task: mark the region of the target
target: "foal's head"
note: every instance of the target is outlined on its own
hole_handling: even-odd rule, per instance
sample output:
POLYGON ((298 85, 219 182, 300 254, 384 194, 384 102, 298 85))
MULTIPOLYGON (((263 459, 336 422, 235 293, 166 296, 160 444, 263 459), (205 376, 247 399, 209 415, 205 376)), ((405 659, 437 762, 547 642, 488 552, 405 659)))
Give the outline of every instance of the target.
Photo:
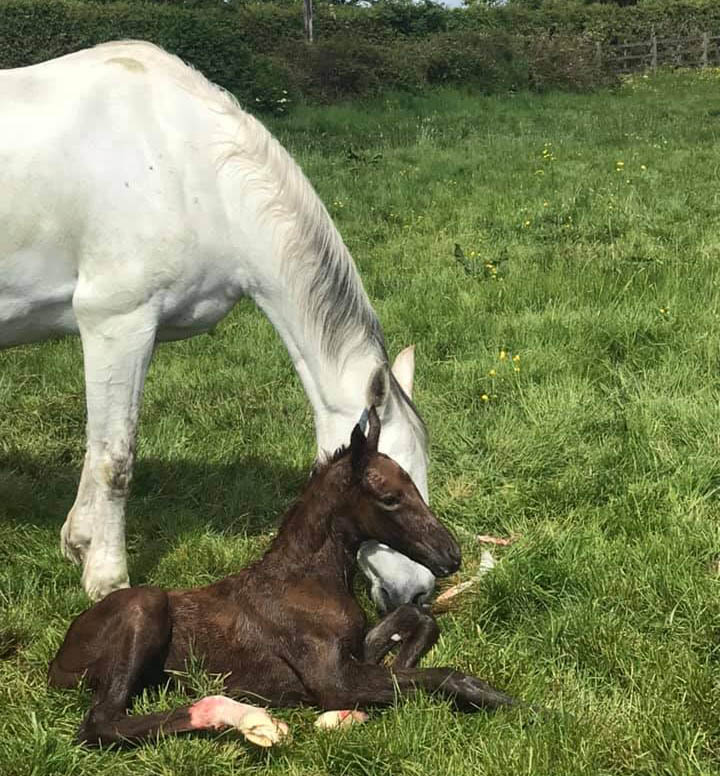
POLYGON ((448 530, 441 524, 425 502, 408 474, 391 458, 378 452, 378 441, 380 433, 380 422, 374 407, 369 411, 369 424, 367 438, 358 425, 352 432, 349 457, 350 487, 347 502, 346 518, 352 521, 351 531, 360 541, 375 540, 389 546, 428 568, 435 576, 444 577, 458 570, 461 559, 460 548, 448 530))

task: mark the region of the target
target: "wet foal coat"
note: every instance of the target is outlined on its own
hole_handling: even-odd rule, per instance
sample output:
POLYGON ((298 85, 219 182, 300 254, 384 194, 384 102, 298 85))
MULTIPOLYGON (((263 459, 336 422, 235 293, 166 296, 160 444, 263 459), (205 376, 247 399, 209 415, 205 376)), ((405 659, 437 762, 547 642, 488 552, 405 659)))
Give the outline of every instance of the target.
POLYGON ((117 591, 77 617, 50 667, 49 682, 58 687, 72 687, 83 677, 94 692, 93 705, 79 732, 80 739, 89 743, 142 739, 152 734, 233 725, 257 743, 270 745, 287 731, 261 710, 217 697, 168 713, 128 717, 127 710, 131 697, 145 687, 162 681, 167 670, 183 670, 190 655, 201 656, 207 671, 227 675, 224 688, 232 696, 280 706, 311 704, 323 709, 344 709, 391 703, 398 693, 420 688, 446 695, 463 708, 510 706, 512 699, 482 681, 446 668, 414 669, 419 659, 435 642, 439 632, 432 616, 409 604, 399 607, 368 632, 364 614, 351 593, 356 551, 362 541, 377 538, 443 577, 455 571, 460 565, 460 548, 427 506, 408 475, 393 460, 377 452, 379 420, 372 409, 368 438, 356 426, 349 446, 315 471, 299 500, 287 512, 278 535, 263 558, 237 574, 200 589, 164 591, 150 586, 117 591), (391 649, 400 646, 392 671, 379 663, 391 649))

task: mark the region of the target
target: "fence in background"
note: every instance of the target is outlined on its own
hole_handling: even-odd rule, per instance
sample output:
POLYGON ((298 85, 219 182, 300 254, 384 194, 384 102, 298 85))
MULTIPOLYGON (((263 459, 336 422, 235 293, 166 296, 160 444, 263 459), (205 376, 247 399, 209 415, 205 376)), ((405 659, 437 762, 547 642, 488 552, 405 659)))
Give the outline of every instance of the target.
POLYGON ((660 66, 697 67, 720 66, 720 35, 713 35, 708 32, 693 36, 673 37, 662 38, 657 37, 653 28, 647 40, 608 44, 596 43, 596 55, 598 62, 609 63, 614 71, 625 73, 648 68, 654 70, 660 66))

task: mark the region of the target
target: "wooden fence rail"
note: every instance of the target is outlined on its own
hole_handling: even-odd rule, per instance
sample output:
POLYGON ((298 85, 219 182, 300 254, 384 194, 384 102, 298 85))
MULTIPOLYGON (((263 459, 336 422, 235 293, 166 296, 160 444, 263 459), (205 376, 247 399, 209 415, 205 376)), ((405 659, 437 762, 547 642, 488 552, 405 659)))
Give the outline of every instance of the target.
POLYGON ((708 31, 694 36, 658 38, 653 30, 648 40, 631 41, 609 44, 596 43, 596 57, 598 61, 610 66, 616 72, 625 73, 648 68, 654 70, 660 66, 697 67, 720 66, 720 35, 711 35, 708 31))

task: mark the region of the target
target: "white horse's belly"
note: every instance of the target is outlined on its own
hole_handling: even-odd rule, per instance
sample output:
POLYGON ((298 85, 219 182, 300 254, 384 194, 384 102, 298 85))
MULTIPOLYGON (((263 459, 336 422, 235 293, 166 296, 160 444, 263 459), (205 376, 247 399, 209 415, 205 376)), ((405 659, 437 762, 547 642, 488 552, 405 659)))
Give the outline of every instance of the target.
POLYGON ((72 308, 72 297, 76 284, 77 274, 71 263, 58 254, 45 256, 36 251, 24 249, 8 255, 0 255, 0 348, 42 341, 50 338, 77 333, 77 325, 72 308))
MULTIPOLYGON (((114 56, 116 47, 81 53, 49 65, 0 73, 0 348, 79 332, 74 310, 92 305, 109 317, 126 315, 143 306, 158 327, 158 339, 179 339, 211 329, 230 309, 246 285, 245 273, 238 270, 237 255, 229 248, 225 206, 217 185, 218 173, 213 133, 220 118, 169 82, 157 89, 143 64, 114 56), (73 61, 92 60, 91 66, 77 69, 87 82, 73 78, 73 61), (65 83, 73 83, 73 90, 62 91, 65 83)), ((148 47, 134 44, 127 50, 146 55, 148 47)))

